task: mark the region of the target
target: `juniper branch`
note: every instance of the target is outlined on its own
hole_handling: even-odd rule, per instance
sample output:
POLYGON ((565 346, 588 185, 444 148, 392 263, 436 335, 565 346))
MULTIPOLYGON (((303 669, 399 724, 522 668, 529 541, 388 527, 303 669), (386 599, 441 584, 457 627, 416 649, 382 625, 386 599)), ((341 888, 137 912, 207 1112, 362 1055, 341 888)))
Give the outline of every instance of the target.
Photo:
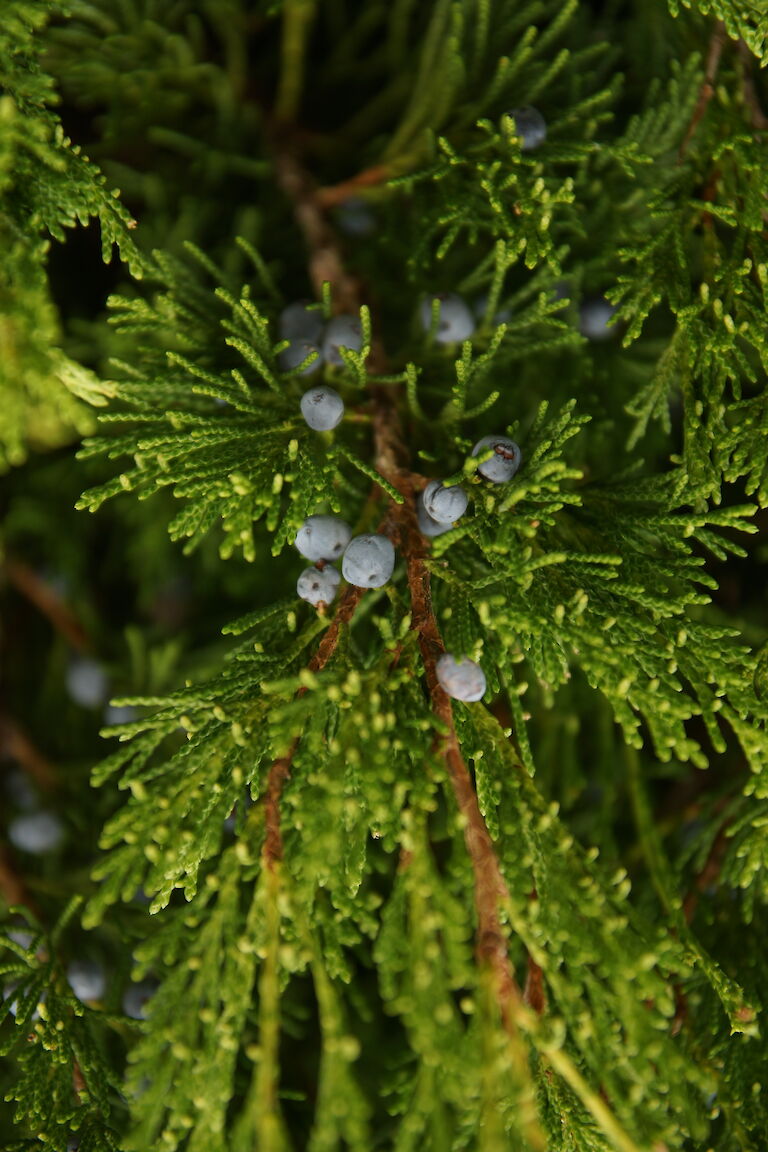
MULTIPOLYGON (((431 603, 431 588, 424 543, 418 530, 414 502, 419 478, 410 470, 396 402, 389 390, 372 386, 375 469, 406 499, 399 505, 392 502, 388 513, 406 564, 412 611, 411 627, 417 632, 432 708, 443 732, 439 744, 457 804, 465 824, 465 842, 473 869, 478 922, 476 948, 478 959, 493 972, 500 1013, 507 1032, 517 1033, 512 1005, 521 1001, 521 993, 512 969, 499 911, 508 894, 488 829, 482 816, 468 770, 461 753, 455 729, 450 699, 439 685, 435 662, 445 650, 431 603)), ((335 306, 344 311, 357 312, 363 302, 363 285, 345 269, 340 247, 318 201, 314 182, 302 165, 295 150, 289 146, 275 152, 275 170, 280 185, 293 202, 296 219, 303 232, 309 254, 310 276, 319 296, 326 281, 332 284, 335 306)), ((268 861, 279 858, 279 797, 298 743, 297 737, 287 754, 273 764, 268 785, 268 837, 265 846, 268 861)), ((374 374, 386 372, 386 357, 381 344, 375 344, 368 363, 374 374)))

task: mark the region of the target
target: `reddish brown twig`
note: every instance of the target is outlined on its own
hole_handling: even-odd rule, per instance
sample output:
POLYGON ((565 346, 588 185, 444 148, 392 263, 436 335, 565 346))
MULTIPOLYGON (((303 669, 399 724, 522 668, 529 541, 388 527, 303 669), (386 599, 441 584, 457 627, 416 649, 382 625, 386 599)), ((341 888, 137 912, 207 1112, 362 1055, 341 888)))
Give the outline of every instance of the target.
POLYGON ((49 761, 43 756, 16 722, 8 717, 0 716, 0 756, 17 762, 35 781, 43 789, 48 791, 53 789, 57 783, 55 772, 49 761))
POLYGON ((55 631, 62 635, 73 648, 80 652, 88 652, 91 647, 86 632, 72 611, 58 592, 29 566, 21 561, 7 559, 2 567, 10 583, 49 620, 55 631))
POLYGON ((364 189, 380 185, 396 175, 391 166, 384 164, 378 164, 359 172, 356 176, 335 185, 318 188, 316 197, 318 205, 324 209, 335 207, 364 189))
POLYGON ((0 891, 8 906, 23 905, 34 909, 24 881, 14 867, 9 850, 3 846, 0 846, 0 891))
MULTIPOLYGON (((274 761, 269 770, 264 800, 265 812, 265 838, 263 848, 263 858, 268 867, 274 868, 282 858, 283 850, 280 816, 280 802, 284 785, 289 776, 293 758, 300 742, 299 734, 292 741, 286 753, 274 761)), ((319 672, 327 665, 337 646, 342 626, 349 623, 364 593, 364 589, 349 586, 343 595, 334 618, 325 633, 317 651, 307 665, 309 672, 319 672)), ((296 691, 295 699, 299 699, 309 690, 304 685, 296 691)))
POLYGON ((717 21, 710 39, 705 69, 705 76, 701 87, 696 105, 685 135, 679 149, 678 157, 681 161, 686 153, 693 136, 706 111, 708 105, 715 93, 715 82, 723 50, 727 37, 725 28, 721 21, 717 21))

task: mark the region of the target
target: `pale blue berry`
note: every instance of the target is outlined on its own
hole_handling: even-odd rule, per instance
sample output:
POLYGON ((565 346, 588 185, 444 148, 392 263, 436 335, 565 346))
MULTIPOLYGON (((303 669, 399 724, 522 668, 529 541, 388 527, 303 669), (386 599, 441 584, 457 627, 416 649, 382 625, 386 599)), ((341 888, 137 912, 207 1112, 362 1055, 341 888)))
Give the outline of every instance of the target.
POLYGON ((90 708, 95 708, 103 704, 108 693, 108 677, 101 665, 92 659, 84 657, 75 657, 70 661, 65 674, 65 681, 67 690, 72 700, 83 707, 90 708))
POLYGON ((340 395, 333 389, 327 386, 322 386, 308 390, 302 397, 300 403, 301 413, 309 427, 317 431, 330 431, 338 425, 343 417, 344 411, 344 404, 340 395))
POLYGON ((511 110, 507 114, 515 123, 515 133, 520 139, 520 145, 521 151, 529 151, 537 148, 544 143, 547 133, 546 121, 540 112, 533 106, 525 106, 511 110))
POLYGON ((331 365, 342 366, 344 362, 339 351, 340 346, 359 353, 363 346, 363 336, 362 327, 359 317, 352 315, 339 315, 332 318, 326 328, 322 348, 326 362, 331 365))
POLYGON ((615 307, 603 297, 588 299, 582 303, 579 310, 579 328, 582 335, 593 341, 599 341, 608 339, 615 335, 616 328, 610 323, 616 311, 615 307))
POLYGON ((64 825, 55 813, 43 810, 17 816, 8 826, 8 836, 12 844, 19 849, 34 855, 41 855, 55 850, 60 844, 64 836, 64 825))
POLYGON ((459 486, 446 487, 438 480, 431 480, 423 491, 423 505, 426 512, 431 518, 441 524, 452 524, 460 518, 467 509, 468 499, 466 492, 459 486))
POLYGON ((317 308, 311 308, 303 301, 298 301, 287 306, 280 314, 278 318, 278 332, 282 340, 303 340, 315 345, 320 345, 324 322, 322 314, 317 308))
POLYGON ((434 520, 427 512, 424 507, 423 500, 423 491, 418 495, 417 506, 418 524, 420 530, 425 537, 430 538, 434 538, 450 531, 453 526, 452 524, 441 524, 434 520))
POLYGON ((322 570, 316 567, 308 567, 300 575, 297 582, 297 593, 300 598, 315 606, 322 603, 329 605, 335 598, 340 580, 340 574, 334 566, 327 563, 322 570))
POLYGON ((344 552, 351 539, 351 527, 339 517, 319 514, 308 517, 299 530, 294 542, 297 549, 304 557, 313 562, 337 560, 344 552))
POLYGON ((445 653, 436 662, 436 671, 439 684, 449 697, 466 702, 480 701, 486 689, 486 678, 481 667, 475 662, 465 657, 458 660, 450 653, 445 653))
POLYGON ((106 975, 102 966, 94 961, 76 959, 71 962, 67 969, 67 980, 75 996, 82 1002, 101 1000, 106 990, 106 975))
POLYGON ((125 989, 122 1000, 122 1006, 124 1014, 136 1020, 142 1020, 146 1018, 147 1004, 159 987, 158 981, 148 978, 131 984, 125 989))
POLYGON ((422 300, 419 313, 421 325, 425 332, 430 332, 432 321, 432 303, 435 299, 439 301, 438 320, 437 329, 434 337, 437 343, 446 344, 462 341, 471 337, 475 329, 475 320, 470 309, 462 297, 455 293, 443 293, 427 297, 422 300))
POLYGON ((278 362, 281 370, 287 373, 299 368, 314 352, 318 355, 302 369, 299 375, 306 376, 313 374, 320 368, 323 362, 323 358, 320 348, 316 343, 301 338, 291 340, 287 348, 279 354, 278 362))
POLYGON ((395 551, 391 542, 387 537, 377 534, 367 534, 353 538, 345 550, 342 562, 342 574, 349 583, 357 587, 374 588, 383 586, 392 576, 395 562, 395 551))
POLYGON ((473 448, 471 454, 474 458, 492 448, 494 454, 478 465, 478 471, 481 475, 495 483, 504 483, 510 480, 519 469, 522 457, 519 446, 509 438, 499 435, 491 435, 482 438, 473 448))

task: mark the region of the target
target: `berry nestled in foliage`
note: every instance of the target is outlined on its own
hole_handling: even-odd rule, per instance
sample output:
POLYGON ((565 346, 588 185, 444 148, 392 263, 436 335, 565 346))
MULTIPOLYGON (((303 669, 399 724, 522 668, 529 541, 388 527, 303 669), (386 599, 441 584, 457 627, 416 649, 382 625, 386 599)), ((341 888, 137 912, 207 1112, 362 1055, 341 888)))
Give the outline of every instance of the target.
POLYGON ((475 319, 470 308, 462 297, 455 293, 442 293, 422 300, 419 311, 420 324, 425 332, 431 332, 433 320, 433 300, 439 301, 437 328, 434 335, 435 341, 440 344, 448 344, 469 339, 475 331, 475 319))
POLYGON ((524 106, 512 110, 506 114, 514 121, 515 133, 519 138, 521 151, 530 151, 539 147, 544 143, 547 133, 547 126, 543 115, 534 106, 524 106))
POLYGON ((365 534, 353 538, 347 547, 342 560, 342 574, 350 584, 363 588, 377 588, 383 586, 391 578, 395 563, 395 552, 393 544, 387 537, 377 534, 365 534))
POLYGON ((522 457, 519 446, 509 438, 498 435, 490 435, 483 438, 475 444, 471 453, 473 457, 484 456, 492 449, 491 454, 478 465, 479 474, 497 484, 504 483, 510 480, 519 469, 522 457))
POLYGON ((297 581, 297 593, 300 598, 315 606, 322 603, 327 605, 332 603, 336 595, 340 579, 340 574, 332 564, 326 564, 322 569, 315 567, 307 567, 300 575, 297 581))
POLYGON ((431 480, 423 491, 423 506, 428 515, 439 524, 453 524, 464 514, 468 505, 468 498, 464 489, 457 485, 445 487, 440 480, 431 480))
POLYGON ((302 555, 313 562, 337 560, 343 553, 351 538, 351 529, 345 521, 335 515, 317 514, 309 517, 304 521, 295 538, 295 546, 302 555))
POLYGON ((469 702, 480 701, 486 690, 486 678, 482 669, 477 663, 466 657, 457 659, 452 653, 444 653, 436 662, 436 670, 439 683, 445 692, 454 699, 469 702))
POLYGON ((340 395, 332 388, 327 385, 307 390, 302 397, 300 403, 301 412, 308 426, 316 431, 330 431, 340 423, 344 414, 344 404, 340 395))
POLYGON ((344 362, 339 349, 342 347, 358 353, 363 347, 363 335, 361 323, 357 316, 349 315, 337 315, 330 320, 325 330, 322 347, 324 358, 329 365, 342 366, 344 362))

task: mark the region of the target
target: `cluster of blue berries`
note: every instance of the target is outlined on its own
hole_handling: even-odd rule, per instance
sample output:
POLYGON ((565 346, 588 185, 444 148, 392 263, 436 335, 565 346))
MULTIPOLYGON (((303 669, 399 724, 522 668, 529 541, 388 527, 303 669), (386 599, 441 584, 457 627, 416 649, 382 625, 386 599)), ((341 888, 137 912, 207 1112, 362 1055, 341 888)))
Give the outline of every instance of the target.
POLYGON ((391 578, 395 563, 395 550, 390 540, 381 534, 363 534, 353 538, 350 526, 340 518, 332 515, 312 515, 304 522, 295 539, 295 545, 300 553, 315 565, 302 571, 297 582, 297 595, 314 606, 331 604, 336 595, 341 576, 350 584, 362 588, 375 588, 383 586, 391 578), (342 568, 341 575, 332 562, 340 559, 342 568))
MULTIPOLYGON (((346 348, 359 353, 363 345, 363 333, 359 317, 352 315, 338 315, 326 322, 317 307, 300 301, 288 305, 278 317, 278 329, 281 340, 288 340, 288 347, 280 352, 279 365, 285 372, 300 368, 300 375, 310 375, 317 371, 324 363, 336 367, 344 366, 339 348, 346 348)), ((329 431, 337 426, 344 414, 344 404, 339 394, 332 387, 320 386, 309 390, 302 396, 300 404, 302 414, 309 427, 317 431, 329 431)))
MULTIPOLYGON (((417 505, 419 528, 425 537, 434 538, 450 530, 467 510, 468 498, 464 489, 457 485, 446 486, 440 480, 431 480, 419 495, 417 505)), ((481 457, 477 472, 491 482, 499 484, 508 482, 518 472, 522 457, 519 446, 509 438, 498 434, 494 434, 482 438, 472 449, 472 457, 481 457)))

